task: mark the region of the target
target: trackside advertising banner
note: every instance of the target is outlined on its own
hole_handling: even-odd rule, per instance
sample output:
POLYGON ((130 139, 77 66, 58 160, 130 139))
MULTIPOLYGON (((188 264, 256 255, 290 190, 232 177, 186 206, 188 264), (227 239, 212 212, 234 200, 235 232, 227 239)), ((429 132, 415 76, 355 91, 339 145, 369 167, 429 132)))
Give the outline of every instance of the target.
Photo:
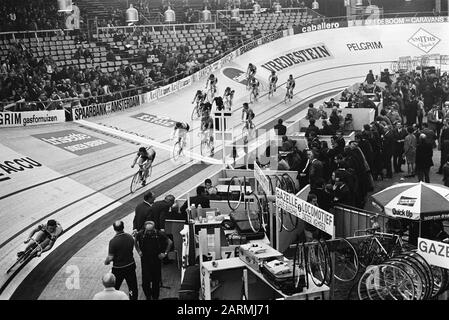
POLYGON ((318 61, 332 59, 334 58, 331 52, 324 43, 318 43, 318 44, 305 47, 301 48, 294 49, 287 52, 280 53, 279 56, 272 58, 268 61, 263 64, 261 66, 269 71, 280 71, 284 69, 289 68, 298 64, 306 64, 318 61))
POLYGON ((65 110, 51 110, 49 111, 37 111, 15 112, 0 112, 0 128, 5 127, 35 126, 36 125, 49 124, 60 123, 65 122, 65 110))
POLYGON ((293 28, 294 34, 305 33, 323 30, 336 29, 348 26, 348 22, 344 20, 336 22, 324 22, 316 24, 308 24, 304 26, 294 26, 293 28))
POLYGON ((293 194, 286 192, 279 188, 276 188, 276 206, 294 215, 300 219, 312 225, 334 237, 334 216, 331 214, 301 199, 293 194))
POLYGON ((79 120, 88 118, 96 116, 100 116, 110 114, 114 112, 122 111, 130 108, 136 106, 140 105, 140 95, 113 101, 82 107, 73 108, 72 111, 73 120, 79 120))
POLYGON ((449 244, 418 237, 418 252, 430 265, 437 266, 443 268, 449 269, 449 244))
POLYGON ((403 24, 407 24, 430 23, 439 23, 448 22, 449 20, 447 16, 441 16, 437 17, 433 16, 427 17, 405 17, 387 18, 375 19, 357 20, 349 22, 349 26, 370 25, 382 25, 403 24))

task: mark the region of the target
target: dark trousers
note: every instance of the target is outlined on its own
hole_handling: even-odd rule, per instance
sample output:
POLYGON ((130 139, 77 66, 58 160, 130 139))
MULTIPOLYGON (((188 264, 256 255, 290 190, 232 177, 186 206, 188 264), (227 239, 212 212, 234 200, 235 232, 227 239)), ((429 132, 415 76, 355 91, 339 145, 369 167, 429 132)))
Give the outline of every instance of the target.
POLYGON ((113 267, 112 272, 116 278, 116 282, 115 287, 116 290, 119 290, 123 281, 125 279, 129 289, 129 294, 130 300, 137 300, 138 298, 138 287, 136 274, 135 270, 137 266, 133 263, 132 265, 122 268, 117 268, 113 267))
POLYGON ((388 178, 392 178, 392 156, 394 156, 390 153, 384 153, 384 167, 386 170, 386 177, 388 178))
POLYGON ((430 167, 426 168, 416 169, 416 173, 418 177, 418 181, 423 181, 427 183, 430 183, 429 173, 430 171, 430 167))
POLYGON ((446 162, 447 158, 449 155, 449 140, 444 140, 443 142, 442 140, 441 151, 440 163, 439 172, 443 171, 442 170, 443 166, 446 162))
POLYGON ((402 153, 395 153, 393 156, 393 161, 394 169, 395 173, 397 173, 401 171, 402 161, 402 153))
POLYGON ((161 261, 156 257, 157 260, 149 261, 145 259, 141 259, 142 273, 142 287, 145 294, 147 300, 153 299, 154 300, 158 300, 159 298, 161 278, 161 261))

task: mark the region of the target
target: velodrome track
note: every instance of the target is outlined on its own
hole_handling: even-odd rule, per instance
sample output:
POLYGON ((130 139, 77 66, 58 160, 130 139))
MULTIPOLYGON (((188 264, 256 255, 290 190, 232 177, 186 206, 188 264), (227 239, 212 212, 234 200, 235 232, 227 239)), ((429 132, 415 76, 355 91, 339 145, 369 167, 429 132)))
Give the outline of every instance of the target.
MULTIPOLYGON (((64 267, 75 261, 80 265, 92 263, 99 268, 88 267, 90 273, 104 273, 101 264, 106 254, 109 231, 103 232, 115 218, 124 217, 128 224, 135 205, 140 199, 133 200, 142 191, 152 189, 160 196, 169 192, 179 196, 193 184, 202 180, 215 171, 220 169, 220 165, 195 164, 195 160, 184 159, 176 163, 170 159, 172 127, 145 122, 134 117, 143 113, 175 121, 189 121, 192 108, 191 101, 197 89, 204 89, 206 79, 176 93, 145 105, 107 116, 92 118, 82 123, 75 122, 58 125, 1 129, 1 162, 28 157, 34 166, 10 174, 11 179, 0 183, 0 272, 1 298, 38 298, 49 282, 64 285, 64 267), (31 227, 52 217, 61 222, 67 232, 59 239, 52 252, 40 259, 35 259, 16 274, 11 282, 4 272, 13 263, 16 253, 31 227), (134 195, 129 194, 130 177, 136 171, 130 167, 138 143, 117 136, 106 135, 99 131, 93 131, 90 127, 98 125, 111 126, 144 135, 154 142, 158 153, 150 185, 134 195), (101 147, 93 148, 92 152, 80 155, 63 149, 44 141, 62 131, 89 135, 105 142, 101 147), (76 258, 78 251, 87 245, 96 249, 90 251, 95 257, 76 258)), ((241 129, 240 118, 241 104, 249 99, 244 85, 240 83, 239 70, 245 73, 248 62, 255 63, 258 68, 258 77, 265 86, 269 73, 262 65, 290 52, 312 47, 325 46, 330 56, 293 65, 278 72, 280 83, 284 83, 290 73, 296 77, 295 99, 287 105, 281 101, 285 93, 285 89, 279 89, 276 96, 270 100, 264 95, 253 108, 256 114, 256 125, 260 128, 270 129, 280 116, 287 120, 297 118, 305 107, 304 103, 311 101, 321 101, 350 85, 363 80, 368 69, 378 72, 400 56, 423 55, 422 51, 409 43, 408 39, 421 28, 440 39, 430 53, 448 53, 449 49, 446 33, 448 24, 438 23, 434 24, 357 27, 300 34, 277 40, 252 50, 238 57, 217 72, 219 92, 223 92, 226 85, 236 89, 234 112, 230 122, 237 136, 241 129), (362 42, 381 42, 381 48, 369 50, 351 50, 348 44, 358 44, 362 42)), ((194 122, 188 144, 192 153, 199 154, 198 122, 194 122)), ((45 298, 73 298, 75 294, 46 291, 45 298)), ((75 298, 90 298, 88 291, 78 290, 75 298)), ((99 275, 92 275, 91 288, 98 284, 99 275)))

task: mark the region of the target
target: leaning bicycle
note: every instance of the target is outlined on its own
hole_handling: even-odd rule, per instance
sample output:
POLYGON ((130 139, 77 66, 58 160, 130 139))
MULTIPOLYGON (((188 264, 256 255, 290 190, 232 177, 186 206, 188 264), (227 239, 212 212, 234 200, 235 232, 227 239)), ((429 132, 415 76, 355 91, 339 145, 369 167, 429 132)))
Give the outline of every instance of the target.
MULTIPOLYGON (((141 186, 144 181, 144 177, 145 171, 143 164, 139 164, 139 169, 133 176, 130 187, 130 192, 133 193, 141 186)), ((150 178, 152 171, 152 165, 150 165, 150 167, 148 169, 148 173, 146 177, 146 178, 150 178)))
POLYGON ((6 271, 7 275, 9 273, 18 265, 24 264, 32 259, 37 256, 40 256, 40 252, 42 252, 42 248, 40 244, 35 240, 32 238, 29 240, 33 241, 33 243, 23 254, 19 256, 15 263, 6 271))

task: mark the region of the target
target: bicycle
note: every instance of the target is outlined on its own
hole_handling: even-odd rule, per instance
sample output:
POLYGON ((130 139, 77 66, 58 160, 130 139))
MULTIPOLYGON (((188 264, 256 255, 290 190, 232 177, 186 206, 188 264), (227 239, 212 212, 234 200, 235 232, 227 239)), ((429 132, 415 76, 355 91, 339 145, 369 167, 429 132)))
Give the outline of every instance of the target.
POLYGON ((274 96, 274 92, 276 91, 276 84, 274 83, 270 83, 269 86, 268 99, 270 99, 270 97, 274 96))
POLYGON ((247 144, 249 139, 247 138, 254 138, 255 126, 251 120, 245 120, 242 129, 242 136, 244 144, 247 144))
POLYGON ((184 138, 180 137, 179 137, 177 141, 175 143, 173 147, 172 157, 176 162, 180 157, 182 155, 184 155, 184 138))
POLYGON ((258 101, 259 89, 255 87, 253 87, 250 94, 250 103, 254 103, 258 101))
POLYGON ((287 99, 290 102, 292 100, 293 96, 293 88, 287 88, 287 91, 284 99, 284 103, 287 103, 287 99))
POLYGON ((15 263, 6 271, 7 275, 16 265, 24 263, 31 260, 32 259, 36 256, 39 256, 39 254, 42 250, 41 244, 37 242, 37 241, 32 238, 29 240, 33 241, 33 245, 28 248, 21 256, 19 256, 15 263))
POLYGON ((196 120, 201 119, 202 115, 202 113, 199 106, 200 106, 200 102, 197 102, 195 106, 192 111, 191 118, 192 121, 196 120))
MULTIPOLYGON (((130 192, 133 193, 138 189, 139 189, 139 185, 143 182, 144 168, 143 164, 139 164, 139 169, 133 176, 130 187, 130 192)), ((148 169, 148 173, 146 177, 146 178, 150 178, 152 171, 152 165, 150 165, 150 167, 148 169)))
POLYGON ((208 102, 212 103, 214 99, 216 91, 217 91, 217 88, 214 86, 210 86, 208 90, 207 91, 206 98, 207 102, 208 102))

